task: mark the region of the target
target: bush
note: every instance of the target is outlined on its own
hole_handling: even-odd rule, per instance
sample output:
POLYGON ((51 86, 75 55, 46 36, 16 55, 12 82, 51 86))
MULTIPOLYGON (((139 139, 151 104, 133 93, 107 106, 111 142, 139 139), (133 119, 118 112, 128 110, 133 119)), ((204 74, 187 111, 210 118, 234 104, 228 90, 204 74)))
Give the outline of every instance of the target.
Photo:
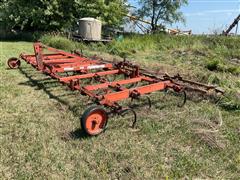
POLYGON ((66 37, 56 35, 58 36, 56 36, 45 35, 39 40, 45 44, 55 48, 69 51, 76 49, 76 46, 74 42, 66 38, 66 37))
POLYGON ((211 71, 217 70, 219 65, 219 60, 214 59, 209 61, 208 61, 206 65, 206 68, 211 71))

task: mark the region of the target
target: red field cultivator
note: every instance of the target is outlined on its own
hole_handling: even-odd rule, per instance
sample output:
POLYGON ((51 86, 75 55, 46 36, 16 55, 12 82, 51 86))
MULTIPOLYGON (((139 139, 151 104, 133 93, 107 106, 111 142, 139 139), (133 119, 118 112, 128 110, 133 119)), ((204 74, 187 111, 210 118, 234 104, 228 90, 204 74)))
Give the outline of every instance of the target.
POLYGON ((182 95, 183 99, 179 106, 183 106, 186 101, 186 91, 196 91, 207 94, 210 90, 216 93, 222 93, 224 92, 213 86, 210 86, 184 79, 178 75, 172 77, 167 75, 159 76, 140 68, 140 67, 125 60, 124 61, 115 63, 96 58, 88 58, 77 52, 69 53, 49 47, 38 42, 34 44, 35 55, 31 55, 21 54, 19 59, 17 58, 10 58, 8 61, 8 65, 11 69, 15 69, 19 67, 21 63, 20 59, 30 64, 36 69, 44 73, 57 80, 61 83, 67 85, 72 90, 77 90, 83 95, 90 97, 98 106, 93 106, 87 109, 83 114, 81 118, 81 125, 83 130, 89 135, 97 135, 105 130, 108 120, 109 114, 116 114, 121 115, 129 112, 133 114, 134 117, 132 127, 134 127, 137 119, 137 115, 133 108, 129 107, 122 107, 118 102, 125 99, 134 99, 138 100, 142 97, 146 97, 151 108, 151 99, 146 95, 153 92, 171 90, 182 95))

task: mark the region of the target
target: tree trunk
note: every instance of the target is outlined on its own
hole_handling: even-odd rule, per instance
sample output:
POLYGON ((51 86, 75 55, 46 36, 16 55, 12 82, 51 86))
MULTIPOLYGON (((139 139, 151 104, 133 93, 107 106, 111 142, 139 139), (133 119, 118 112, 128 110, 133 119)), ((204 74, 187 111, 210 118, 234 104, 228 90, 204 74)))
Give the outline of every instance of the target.
POLYGON ((157 0, 152 0, 152 13, 151 24, 151 28, 152 32, 156 31, 155 16, 156 8, 157 0))

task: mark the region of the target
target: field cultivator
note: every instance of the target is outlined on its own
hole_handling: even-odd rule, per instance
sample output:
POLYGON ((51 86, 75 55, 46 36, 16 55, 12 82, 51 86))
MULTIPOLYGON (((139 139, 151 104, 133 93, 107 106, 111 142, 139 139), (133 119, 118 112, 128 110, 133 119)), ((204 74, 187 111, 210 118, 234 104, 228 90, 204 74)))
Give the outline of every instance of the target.
POLYGON ((98 135, 106 129, 109 115, 115 114, 120 115, 128 113, 132 113, 134 118, 133 119, 132 127, 135 126, 137 119, 137 114, 131 106, 123 107, 119 102, 126 99, 138 100, 142 97, 146 97, 151 108, 151 100, 147 95, 154 92, 165 91, 170 90, 178 94, 182 95, 183 99, 179 105, 182 106, 186 103, 186 91, 195 91, 206 94, 210 91, 219 94, 217 93, 223 94, 223 91, 215 87, 183 79, 180 75, 170 76, 165 74, 160 76, 152 72, 142 69, 138 66, 131 63, 125 60, 120 62, 115 63, 94 57, 90 58, 86 57, 77 51, 70 53, 47 46, 38 42, 34 44, 34 55, 21 54, 19 58, 10 58, 8 61, 8 66, 12 69, 18 69, 22 59, 39 71, 57 80, 61 83, 68 86, 72 90, 78 91, 83 95, 88 96, 96 105, 89 108, 84 112, 81 118, 81 125, 83 130, 89 135, 98 135))

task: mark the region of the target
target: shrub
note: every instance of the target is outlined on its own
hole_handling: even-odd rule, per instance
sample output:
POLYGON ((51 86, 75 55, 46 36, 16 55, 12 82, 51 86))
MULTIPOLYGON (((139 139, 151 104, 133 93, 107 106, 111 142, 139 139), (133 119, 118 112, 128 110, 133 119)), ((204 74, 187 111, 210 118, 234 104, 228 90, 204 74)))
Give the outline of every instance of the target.
POLYGON ((214 59, 209 61, 208 61, 206 65, 206 68, 211 71, 217 70, 219 65, 219 60, 214 59))

